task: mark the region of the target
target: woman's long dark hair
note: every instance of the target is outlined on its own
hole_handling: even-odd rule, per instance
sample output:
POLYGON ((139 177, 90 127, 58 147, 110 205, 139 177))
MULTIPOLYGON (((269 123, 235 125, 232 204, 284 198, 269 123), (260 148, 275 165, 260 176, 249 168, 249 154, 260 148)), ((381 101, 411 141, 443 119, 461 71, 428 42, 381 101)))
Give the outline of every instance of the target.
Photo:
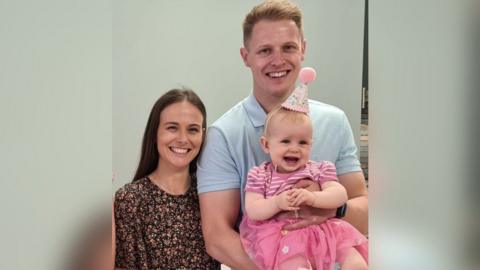
MULTIPOLYGON (((203 116, 202 131, 204 140, 206 125, 206 110, 204 104, 195 92, 189 89, 183 88, 181 89, 173 89, 164 94, 157 100, 152 109, 147 123, 143 138, 140 159, 133 181, 141 179, 153 172, 158 167, 159 155, 156 145, 157 133, 160 121, 160 115, 165 108, 170 105, 178 102, 187 101, 199 109, 203 116)), ((195 177, 197 166, 196 166, 198 155, 192 160, 189 166, 189 172, 192 177, 195 177)))

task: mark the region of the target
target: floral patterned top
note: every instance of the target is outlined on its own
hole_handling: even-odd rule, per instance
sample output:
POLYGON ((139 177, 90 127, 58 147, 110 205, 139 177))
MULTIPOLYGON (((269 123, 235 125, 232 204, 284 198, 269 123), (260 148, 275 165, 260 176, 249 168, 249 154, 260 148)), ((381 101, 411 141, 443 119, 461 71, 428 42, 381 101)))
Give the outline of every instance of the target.
POLYGON ((198 197, 196 187, 196 179, 192 179, 191 187, 184 195, 172 195, 164 192, 147 177, 125 185, 116 192, 114 203, 114 211, 116 235, 116 253, 115 264, 116 268, 136 269, 220 269, 220 265, 206 253, 204 242, 201 229, 198 197))

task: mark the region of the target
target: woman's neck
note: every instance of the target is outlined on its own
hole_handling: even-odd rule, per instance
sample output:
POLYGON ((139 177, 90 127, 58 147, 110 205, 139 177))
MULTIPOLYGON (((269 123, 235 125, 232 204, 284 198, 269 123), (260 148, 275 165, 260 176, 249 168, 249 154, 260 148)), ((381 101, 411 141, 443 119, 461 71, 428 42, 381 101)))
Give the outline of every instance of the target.
POLYGON ((149 176, 152 182, 166 192, 173 195, 181 195, 186 193, 190 187, 191 183, 191 180, 188 166, 186 169, 178 170, 173 169, 167 166, 163 166, 162 167, 160 163, 157 167, 149 176))

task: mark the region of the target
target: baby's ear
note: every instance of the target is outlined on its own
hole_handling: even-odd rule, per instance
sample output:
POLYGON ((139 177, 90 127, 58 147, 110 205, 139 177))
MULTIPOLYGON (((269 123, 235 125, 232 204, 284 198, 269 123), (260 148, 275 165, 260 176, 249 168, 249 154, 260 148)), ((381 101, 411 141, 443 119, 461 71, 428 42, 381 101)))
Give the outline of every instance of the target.
POLYGON ((265 136, 261 136, 260 141, 261 146, 263 150, 266 154, 269 154, 269 147, 267 138, 265 136))

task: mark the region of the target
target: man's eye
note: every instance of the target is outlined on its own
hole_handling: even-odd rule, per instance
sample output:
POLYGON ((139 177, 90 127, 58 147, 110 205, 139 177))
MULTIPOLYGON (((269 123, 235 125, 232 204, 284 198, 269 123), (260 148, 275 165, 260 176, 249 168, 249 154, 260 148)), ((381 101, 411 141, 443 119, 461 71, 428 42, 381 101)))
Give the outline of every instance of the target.
POLYGON ((263 48, 265 49, 261 49, 259 52, 259 54, 267 54, 271 51, 270 50, 269 48, 263 48))
POLYGON ((287 51, 296 51, 297 49, 297 47, 293 45, 288 45, 284 47, 284 50, 287 51))

